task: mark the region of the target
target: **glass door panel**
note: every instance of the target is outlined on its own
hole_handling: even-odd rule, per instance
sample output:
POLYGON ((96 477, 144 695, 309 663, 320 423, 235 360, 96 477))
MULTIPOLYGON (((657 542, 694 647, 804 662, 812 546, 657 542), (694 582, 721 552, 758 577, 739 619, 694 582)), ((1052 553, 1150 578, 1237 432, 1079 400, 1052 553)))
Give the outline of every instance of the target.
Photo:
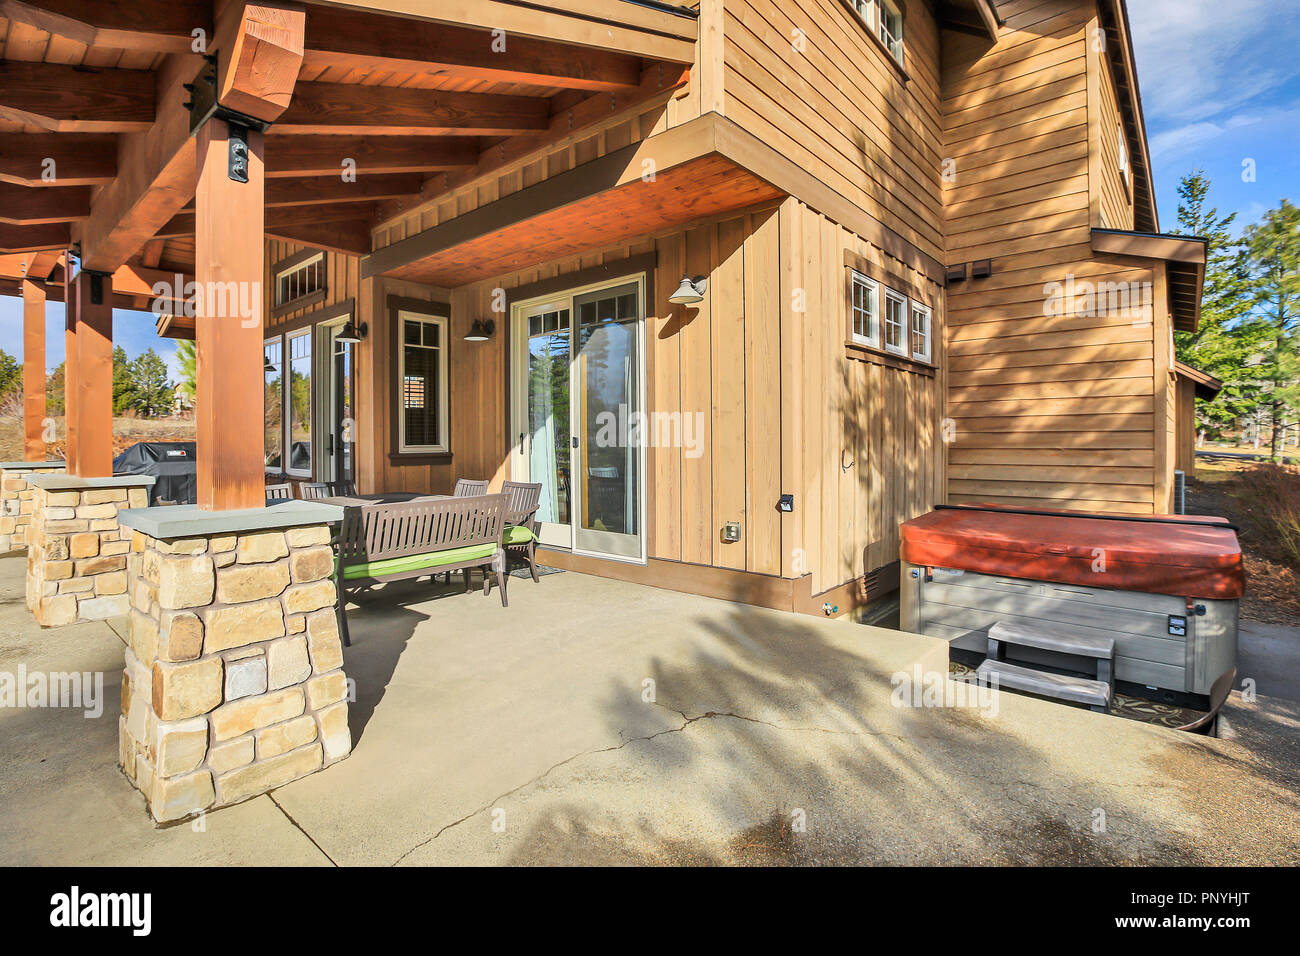
POLYGON ((542 483, 538 515, 542 523, 540 539, 543 543, 572 547, 572 514, 570 370, 572 356, 570 310, 566 308, 545 307, 523 315, 516 332, 526 341, 526 357, 524 391, 524 431, 521 435, 521 452, 524 457, 524 480, 542 483))
POLYGON ((577 518, 573 545, 579 550, 636 558, 642 557, 640 518, 640 450, 630 430, 640 416, 639 337, 640 307, 637 283, 630 284, 575 296, 576 356, 574 363, 575 432, 579 438, 574 471, 577 478, 577 518))

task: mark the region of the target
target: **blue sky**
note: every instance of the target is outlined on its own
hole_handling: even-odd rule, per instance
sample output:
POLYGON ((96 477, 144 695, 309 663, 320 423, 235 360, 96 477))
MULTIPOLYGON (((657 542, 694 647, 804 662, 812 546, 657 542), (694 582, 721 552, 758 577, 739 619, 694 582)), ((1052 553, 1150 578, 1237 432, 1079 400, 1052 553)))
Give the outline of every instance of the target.
MULTIPOLYGON (((1171 231, 1177 226, 1177 185, 1184 174, 1201 167, 1213 181, 1209 202, 1223 212, 1238 210, 1237 231, 1286 198, 1300 203, 1300 0, 1128 0, 1162 231, 1171 231), (1243 181, 1243 162, 1252 159, 1256 175, 1254 182, 1243 181)), ((156 337, 151 314, 115 311, 114 340, 133 357, 151 346, 163 356, 176 375, 175 343, 156 337)), ((21 357, 21 299, 0 295, 0 348, 21 357)), ((47 362, 52 368, 63 359, 63 306, 54 302, 48 307, 47 362)))
POLYGON ((1129 0, 1128 5, 1151 152, 1161 229, 1167 232, 1177 227, 1177 187, 1182 175, 1200 166, 1212 180, 1210 202, 1222 212, 1239 211, 1234 229, 1256 221, 1284 197, 1300 203, 1300 3, 1295 0, 1129 0), (1256 182, 1243 182, 1243 161, 1254 160, 1256 182))

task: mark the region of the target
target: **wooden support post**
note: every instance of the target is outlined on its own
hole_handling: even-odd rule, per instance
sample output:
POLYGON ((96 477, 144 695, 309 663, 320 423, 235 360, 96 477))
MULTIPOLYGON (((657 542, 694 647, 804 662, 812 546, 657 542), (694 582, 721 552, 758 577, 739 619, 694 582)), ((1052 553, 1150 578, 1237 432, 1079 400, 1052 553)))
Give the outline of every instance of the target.
MULTIPOLYGON (((78 446, 76 404, 77 358, 77 344, 76 299, 73 283, 66 283, 64 291, 65 313, 65 353, 63 386, 65 435, 64 453, 67 474, 77 475, 76 463, 78 446)), ((70 256, 64 261, 72 261, 70 256)))
POLYGON ((82 270, 74 279, 68 299, 75 302, 75 320, 74 333, 75 361, 69 356, 65 386, 65 397, 69 404, 68 427, 70 445, 75 451, 69 456, 68 471, 80 477, 108 477, 112 475, 113 366, 111 277, 82 270))
POLYGON ((197 135, 196 248, 195 277, 199 291, 196 321, 197 365, 197 503, 204 511, 264 507, 264 365, 261 286, 263 277, 264 187, 263 133, 247 129, 247 183, 229 178, 231 125, 215 117, 204 125, 197 135))
POLYGON ((44 438, 44 422, 46 415, 45 321, 46 292, 43 284, 25 278, 22 283, 22 294, 24 306, 23 369, 24 423, 24 456, 26 461, 44 461, 47 457, 44 438))

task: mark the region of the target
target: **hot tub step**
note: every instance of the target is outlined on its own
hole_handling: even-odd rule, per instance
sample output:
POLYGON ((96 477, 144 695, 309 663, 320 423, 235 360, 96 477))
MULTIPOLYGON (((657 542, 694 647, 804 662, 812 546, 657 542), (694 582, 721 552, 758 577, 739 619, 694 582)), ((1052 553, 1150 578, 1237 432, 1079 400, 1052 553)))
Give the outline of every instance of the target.
POLYGON ((1057 674, 995 660, 985 660, 977 670, 977 678, 981 683, 990 684, 996 679, 999 686, 1028 692, 1055 699, 1089 705, 1098 712, 1105 712, 1111 696, 1111 688, 1106 682, 1057 674))
POLYGON ((988 635, 990 641, 1000 641, 1004 643, 1033 647, 1044 650, 1108 660, 1113 659, 1115 643, 1113 639, 1087 635, 1065 627, 1047 622, 1037 622, 1032 625, 1011 622, 997 621, 989 628, 988 635))

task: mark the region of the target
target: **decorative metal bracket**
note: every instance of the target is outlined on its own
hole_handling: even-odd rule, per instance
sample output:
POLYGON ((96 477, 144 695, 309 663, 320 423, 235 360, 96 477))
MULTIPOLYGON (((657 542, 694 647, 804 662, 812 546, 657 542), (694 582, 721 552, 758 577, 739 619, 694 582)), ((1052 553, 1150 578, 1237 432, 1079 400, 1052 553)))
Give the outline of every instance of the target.
POLYGON ((90 302, 94 305, 102 305, 104 302, 104 285, 106 277, 111 280, 111 274, 104 272, 86 269, 80 270, 89 278, 90 286, 90 302))
POLYGON ((204 55, 205 64, 193 82, 182 84, 191 97, 183 106, 190 111, 190 132, 192 136, 209 120, 215 118, 225 121, 230 125, 228 170, 230 179, 239 182, 248 182, 248 153, 247 132, 250 128, 263 132, 271 125, 267 122, 223 106, 217 102, 218 76, 217 55, 204 55))

